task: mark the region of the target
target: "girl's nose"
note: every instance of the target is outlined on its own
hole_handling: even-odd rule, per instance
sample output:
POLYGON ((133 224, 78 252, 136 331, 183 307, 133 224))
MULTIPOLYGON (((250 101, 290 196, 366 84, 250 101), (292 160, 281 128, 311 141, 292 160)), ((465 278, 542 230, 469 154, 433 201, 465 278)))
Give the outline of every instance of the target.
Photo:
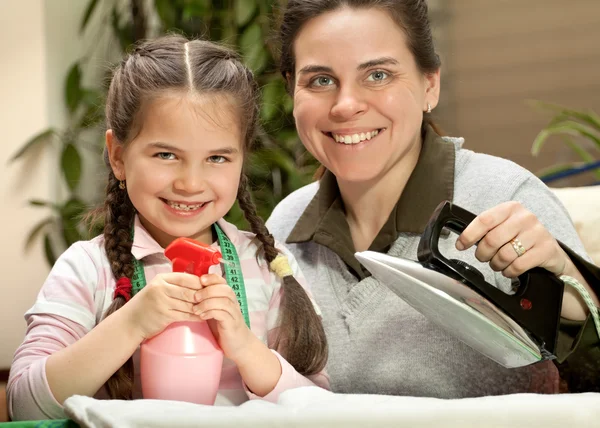
POLYGON ((204 189, 204 180, 201 168, 197 167, 187 166, 186 167, 182 167, 174 183, 174 187, 175 189, 183 192, 192 194, 195 193, 201 193, 204 189))
POLYGON ((359 89, 348 85, 346 88, 342 88, 338 93, 335 102, 330 111, 331 115, 340 120, 351 120, 363 114, 367 111, 368 106, 359 89))

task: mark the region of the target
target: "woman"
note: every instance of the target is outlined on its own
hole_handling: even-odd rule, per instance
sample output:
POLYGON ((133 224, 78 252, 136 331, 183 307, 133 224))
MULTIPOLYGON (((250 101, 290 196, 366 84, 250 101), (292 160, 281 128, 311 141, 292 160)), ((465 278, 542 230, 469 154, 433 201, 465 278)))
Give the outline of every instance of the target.
MULTIPOLYGON (((523 392, 559 392, 559 375, 551 361, 509 370, 479 354, 427 320, 371 276, 354 257, 355 251, 372 250, 415 260, 418 242, 430 215, 441 201, 448 200, 479 215, 458 238, 440 243, 454 257, 466 259, 458 253, 478 243, 473 258, 487 263, 484 275, 503 289, 510 287, 508 279, 538 265, 557 275, 568 274, 585 286, 598 306, 600 270, 591 264, 563 207, 537 178, 512 162, 462 149, 462 139, 440 138, 428 119, 440 96, 440 60, 434 49, 425 0, 290 0, 284 13, 280 34, 282 41, 281 70, 294 100, 294 115, 301 142, 324 166, 320 180, 291 194, 275 208, 267 225, 277 239, 287 242, 309 280, 322 311, 330 348, 329 369, 333 391, 455 398, 523 392)), ((561 359, 567 356, 570 369, 580 366, 585 358, 598 361, 598 335, 588 317, 587 307, 571 287, 565 287, 562 315, 561 359)))

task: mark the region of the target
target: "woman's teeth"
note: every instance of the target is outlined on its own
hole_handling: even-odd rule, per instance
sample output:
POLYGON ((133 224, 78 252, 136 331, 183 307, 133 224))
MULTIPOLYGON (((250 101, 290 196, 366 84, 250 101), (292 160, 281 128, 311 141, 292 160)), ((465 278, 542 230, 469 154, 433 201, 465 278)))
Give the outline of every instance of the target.
POLYGON ((189 205, 167 201, 167 204, 171 207, 177 210, 186 211, 191 211, 196 210, 202 207, 205 203, 204 203, 189 205))
POLYGON ((358 133, 347 135, 343 135, 339 134, 331 133, 332 137, 334 138, 336 142, 343 143, 347 145, 352 144, 356 144, 366 140, 369 140, 379 134, 379 130, 375 130, 370 132, 362 133, 358 133))

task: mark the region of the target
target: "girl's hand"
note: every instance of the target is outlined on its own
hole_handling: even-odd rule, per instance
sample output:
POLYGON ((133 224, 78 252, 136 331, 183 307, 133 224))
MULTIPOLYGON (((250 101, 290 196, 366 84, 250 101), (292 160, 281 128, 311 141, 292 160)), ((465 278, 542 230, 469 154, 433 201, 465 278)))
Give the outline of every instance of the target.
POLYGON ((196 305, 193 311, 202 319, 207 320, 210 327, 221 348, 226 356, 236 362, 247 346, 252 342, 253 334, 246 325, 234 292, 223 277, 215 274, 207 274, 200 278, 203 288, 195 293, 196 305))
POLYGON ((460 250, 466 249, 477 243, 475 255, 480 262, 489 262, 491 267, 495 271, 502 271, 503 275, 509 278, 515 278, 530 269, 539 266, 557 275, 561 275, 572 264, 568 256, 561 248, 556 240, 539 221, 536 216, 524 208, 520 203, 511 201, 500 204, 478 215, 465 229, 458 239, 455 247, 460 250))
POLYGON ((128 310, 134 329, 139 331, 142 339, 148 339, 163 331, 171 322, 182 321, 203 321, 194 312, 194 295, 202 286, 198 277, 189 273, 173 272, 158 275, 130 300, 121 310, 128 310))

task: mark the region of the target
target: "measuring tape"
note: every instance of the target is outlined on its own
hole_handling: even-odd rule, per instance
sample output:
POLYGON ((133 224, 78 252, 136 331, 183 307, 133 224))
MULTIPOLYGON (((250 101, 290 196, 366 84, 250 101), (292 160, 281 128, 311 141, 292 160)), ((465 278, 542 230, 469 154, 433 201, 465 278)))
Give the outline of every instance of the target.
POLYGON ((237 252, 234 246, 224 233, 217 223, 214 224, 217 235, 223 259, 230 263, 222 263, 223 268, 227 282, 234 292, 244 319, 248 328, 250 328, 250 324, 247 300, 245 286, 241 269, 241 266, 237 252))
MULTIPOLYGON (((217 235, 219 244, 223 258, 228 263, 221 263, 225 274, 225 279, 234 292, 246 324, 250 329, 250 323, 246 293, 241 266, 237 252, 234 246, 216 222, 214 225, 217 235)), ((146 280, 143 265, 140 261, 134 258, 134 273, 131 280, 132 284, 132 297, 146 285, 146 280)), ((132 241, 133 239, 133 228, 132 230, 132 241)))

